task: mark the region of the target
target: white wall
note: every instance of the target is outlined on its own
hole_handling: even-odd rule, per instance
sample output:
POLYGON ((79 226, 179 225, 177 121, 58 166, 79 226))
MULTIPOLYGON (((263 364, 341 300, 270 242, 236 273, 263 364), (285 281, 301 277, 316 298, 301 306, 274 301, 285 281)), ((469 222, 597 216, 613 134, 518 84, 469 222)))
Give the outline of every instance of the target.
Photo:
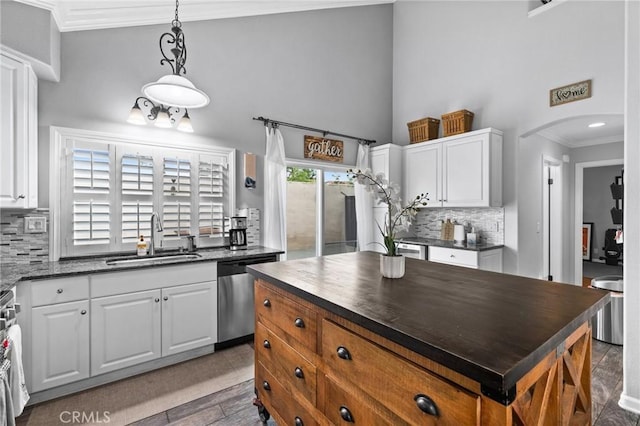
MULTIPOLYGON (((184 140, 238 148, 237 181, 242 182, 242 152, 252 152, 258 155, 258 185, 254 191, 240 187, 237 193, 238 207, 263 207, 262 169, 265 139, 264 126, 251 118, 261 116, 381 141, 389 141, 391 128, 392 4, 374 6, 183 23, 188 51, 187 76, 211 97, 211 105, 189 111, 195 133, 190 135, 172 130, 157 130, 151 126, 139 127, 126 123, 129 111, 142 86, 170 72, 169 66, 160 66, 159 36, 170 29, 171 24, 62 33, 62 77, 59 83, 41 81, 39 87, 40 189, 41 206, 48 206, 48 195, 49 125, 173 139, 178 146, 184 140)), ((287 158, 302 158, 303 133, 282 127, 287 158)), ((358 143, 345 138, 345 164, 354 164, 358 143)))
POLYGON ((529 7, 526 1, 499 2, 479 1, 430 1, 426 2, 397 2, 394 6, 393 142, 400 144, 408 143, 407 122, 427 116, 438 117, 444 113, 464 108, 475 112, 473 128, 494 127, 504 131, 503 164, 503 198, 505 209, 505 272, 518 273, 518 252, 521 248, 518 239, 519 194, 528 194, 534 188, 523 188, 517 183, 521 176, 518 151, 519 147, 518 137, 547 123, 569 117, 599 113, 623 114, 624 38, 624 1, 568 1, 532 18, 526 17, 529 7), (593 79, 593 95, 591 99, 549 108, 549 89, 585 79, 593 79))

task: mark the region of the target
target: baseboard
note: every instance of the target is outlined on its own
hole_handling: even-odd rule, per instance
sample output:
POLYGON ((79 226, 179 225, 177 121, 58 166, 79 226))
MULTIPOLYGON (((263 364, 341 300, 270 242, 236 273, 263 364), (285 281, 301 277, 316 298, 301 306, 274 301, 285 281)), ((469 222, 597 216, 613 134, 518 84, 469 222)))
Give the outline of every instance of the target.
POLYGON ((623 392, 618 403, 619 406, 624 409, 635 413, 640 414, 640 399, 638 398, 631 397, 627 395, 623 392))

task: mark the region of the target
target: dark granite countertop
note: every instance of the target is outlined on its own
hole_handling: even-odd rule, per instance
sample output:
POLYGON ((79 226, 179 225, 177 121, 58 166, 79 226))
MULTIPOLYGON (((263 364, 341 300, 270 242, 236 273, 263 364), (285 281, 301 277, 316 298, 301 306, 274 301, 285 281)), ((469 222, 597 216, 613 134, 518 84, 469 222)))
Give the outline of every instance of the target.
POLYGON ((480 383, 483 388, 506 399, 513 393, 516 382, 566 339, 610 300, 608 292, 507 274, 478 270, 407 258, 405 276, 399 279, 384 279, 379 272, 379 254, 371 252, 351 253, 254 265, 247 268, 250 273, 314 304, 464 375, 480 383))
MULTIPOLYGON (((237 250, 233 251, 226 248, 200 249, 195 252, 201 257, 193 259, 173 259, 160 265, 152 263, 134 264, 106 265, 106 260, 116 257, 127 257, 127 255, 119 256, 112 255, 108 256, 80 258, 24 265, 2 265, 0 272, 0 291, 8 290, 21 281, 37 279, 43 279, 61 276, 128 270, 186 263, 218 261, 240 259, 247 259, 264 255, 277 254, 282 254, 282 251, 259 246, 249 247, 245 250, 237 250)), ((136 257, 132 252, 130 257, 136 257)))
POLYGON ((462 244, 457 244, 452 241, 431 238, 411 237, 401 237, 396 240, 400 243, 419 244, 417 245, 431 246, 476 251, 483 251, 497 249, 505 246, 502 244, 495 244, 481 243, 470 245, 466 244, 466 242, 462 244))

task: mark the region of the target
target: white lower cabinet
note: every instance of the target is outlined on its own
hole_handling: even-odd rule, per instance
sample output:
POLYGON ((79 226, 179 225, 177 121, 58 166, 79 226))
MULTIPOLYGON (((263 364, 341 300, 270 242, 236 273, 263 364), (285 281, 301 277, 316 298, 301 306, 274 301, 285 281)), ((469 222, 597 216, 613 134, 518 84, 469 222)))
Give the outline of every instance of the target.
POLYGON ((84 379, 89 377, 89 300, 83 300, 74 302, 43 306, 33 308, 31 313, 32 327, 31 337, 29 341, 31 357, 31 386, 28 391, 34 392, 84 379))
POLYGON ((428 259, 429 261, 459 266, 496 272, 502 272, 502 248, 480 251, 448 248, 446 247, 428 246, 428 259))
POLYGON ((171 355, 215 344, 217 340, 217 265, 214 261, 190 264, 94 274, 22 282, 16 288, 17 300, 23 307, 17 318, 23 329, 23 357, 28 390, 33 393, 76 382, 171 355))
POLYGON ((217 339, 217 316, 211 314, 217 312, 217 295, 215 283, 211 282, 194 284, 162 289, 162 355, 165 356, 216 343, 217 339))
POLYGON ((161 290, 153 290, 99 298, 91 300, 91 374, 96 375, 120 369, 161 357, 161 290))

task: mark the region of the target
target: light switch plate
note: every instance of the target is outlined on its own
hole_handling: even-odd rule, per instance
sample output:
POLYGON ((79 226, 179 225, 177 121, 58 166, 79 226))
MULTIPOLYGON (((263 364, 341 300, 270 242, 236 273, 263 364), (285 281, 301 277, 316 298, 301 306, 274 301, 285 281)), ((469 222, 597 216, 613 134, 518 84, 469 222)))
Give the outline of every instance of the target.
POLYGON ((26 233, 42 233, 46 232, 46 217, 24 217, 24 224, 25 227, 24 232, 26 233))

